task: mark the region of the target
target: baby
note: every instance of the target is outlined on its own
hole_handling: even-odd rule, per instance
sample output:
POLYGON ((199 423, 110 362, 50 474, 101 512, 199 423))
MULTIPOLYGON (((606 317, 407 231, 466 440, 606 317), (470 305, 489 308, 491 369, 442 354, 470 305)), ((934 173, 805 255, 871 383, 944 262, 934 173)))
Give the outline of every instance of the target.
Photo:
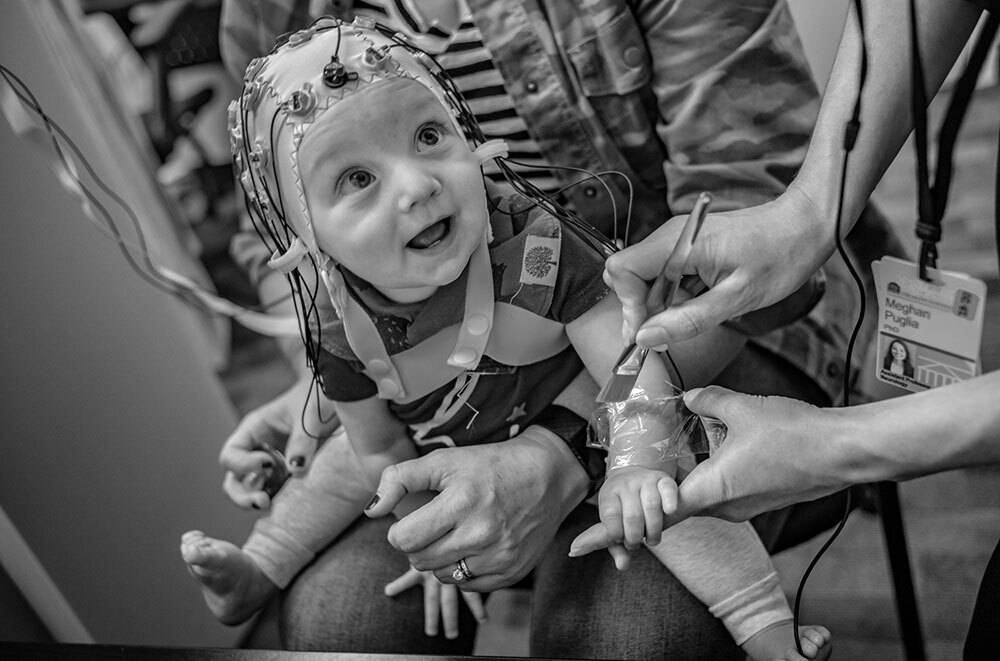
MULTIPOLYGON (((610 373, 620 348, 621 308, 602 281, 603 255, 552 200, 504 193, 484 181, 481 164, 506 153, 495 141, 479 145, 477 125, 444 73, 426 55, 368 20, 348 24, 324 18, 249 65, 242 95, 230 108, 231 140, 242 185, 267 241, 276 249, 270 265, 293 275, 311 367, 327 398, 335 402, 340 422, 356 453, 350 465, 321 449, 306 476, 290 480, 274 499, 271 512, 259 521, 243 548, 192 531, 182 538, 182 554, 214 614, 226 623, 237 623, 253 614, 361 514, 362 504, 340 497, 343 478, 375 486, 383 468, 439 447, 497 442, 538 429, 531 424, 585 368, 598 381, 610 373), (322 294, 294 270, 314 271, 322 294)), ((662 533, 659 558, 718 616, 752 659, 797 658, 791 615, 768 556, 749 525, 696 518, 662 533)), ((653 395, 669 390, 669 376, 661 360, 650 359, 638 377, 637 387, 653 395)), ((829 633, 818 627, 801 631, 802 645, 812 659, 830 655, 829 633)), ((416 494, 393 511, 403 517, 431 496, 416 494)), ((685 372, 690 383, 703 382, 706 376, 685 372)), ((625 488, 647 489, 646 477, 625 488)), ((651 521, 645 534, 658 536, 657 524, 651 521)), ((673 467, 665 465, 662 477, 673 478, 673 467)), ((684 364, 698 364, 703 358, 693 354, 684 364)), ((658 490, 656 504, 662 528, 662 507, 658 490)), ((476 569, 459 565, 464 575, 476 569)))

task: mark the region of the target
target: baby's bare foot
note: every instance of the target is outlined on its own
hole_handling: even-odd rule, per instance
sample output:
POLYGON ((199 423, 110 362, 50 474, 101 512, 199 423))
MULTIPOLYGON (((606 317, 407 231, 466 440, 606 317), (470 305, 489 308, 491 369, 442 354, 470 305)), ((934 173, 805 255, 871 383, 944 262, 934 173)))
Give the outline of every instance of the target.
POLYGON ((785 657, 786 661, 798 661, 803 658, 813 661, 825 661, 830 658, 833 648, 831 635, 828 629, 819 625, 799 626, 799 633, 800 643, 804 657, 798 654, 797 650, 793 648, 787 651, 785 657))
POLYGON ((235 625, 244 621, 263 606, 277 590, 276 586, 264 575, 250 557, 233 544, 205 536, 201 531, 191 531, 183 534, 180 549, 189 571, 200 583, 205 601, 212 613, 224 624, 235 625))
POLYGON ((766 629, 754 635, 741 646, 750 661, 827 661, 832 653, 832 636, 824 626, 799 626, 799 638, 803 654, 798 654, 792 634, 793 627, 790 621, 766 629))

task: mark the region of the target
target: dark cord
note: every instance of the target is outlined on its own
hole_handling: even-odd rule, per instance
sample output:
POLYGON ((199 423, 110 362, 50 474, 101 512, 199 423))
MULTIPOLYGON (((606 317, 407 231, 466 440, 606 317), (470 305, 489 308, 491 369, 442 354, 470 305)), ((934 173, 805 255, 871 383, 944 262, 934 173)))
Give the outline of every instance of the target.
MULTIPOLYGON (((867 53, 861 0, 853 0, 857 16, 861 49, 861 57, 857 95, 851 118, 845 127, 843 146, 844 152, 840 177, 837 208, 835 220, 835 239, 837 251, 850 272, 859 292, 859 312, 846 349, 843 385, 843 406, 848 407, 850 403, 851 370, 854 347, 866 313, 866 296, 863 282, 860 277, 844 247, 842 237, 843 213, 849 155, 855 144, 860 128, 861 99, 867 74, 867 53)), ((845 491, 846 499, 844 512, 837 526, 806 568, 799 582, 793 606, 793 634, 797 651, 800 655, 805 656, 798 631, 801 599, 808 578, 820 559, 837 538, 843 529, 852 509, 852 498, 850 489, 845 491)))

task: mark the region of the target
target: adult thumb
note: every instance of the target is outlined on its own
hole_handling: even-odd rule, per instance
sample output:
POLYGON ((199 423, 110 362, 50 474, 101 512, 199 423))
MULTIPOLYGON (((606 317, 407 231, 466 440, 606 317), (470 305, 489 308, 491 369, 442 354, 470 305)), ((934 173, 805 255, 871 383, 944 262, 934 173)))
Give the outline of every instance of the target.
POLYGON ((725 422, 729 416, 732 399, 737 393, 721 386, 710 385, 702 388, 694 388, 684 393, 684 402, 688 409, 699 415, 718 419, 725 422))

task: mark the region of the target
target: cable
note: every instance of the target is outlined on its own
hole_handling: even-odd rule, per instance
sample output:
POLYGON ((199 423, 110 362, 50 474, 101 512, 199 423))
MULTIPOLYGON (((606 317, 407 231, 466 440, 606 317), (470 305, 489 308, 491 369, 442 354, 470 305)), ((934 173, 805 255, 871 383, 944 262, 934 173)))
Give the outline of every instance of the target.
MULTIPOLYGON (((837 251, 850 273, 859 293, 859 311, 846 349, 843 388, 843 407, 850 406, 851 369, 854 347, 866 314, 866 295, 864 285, 843 244, 842 233, 844 202, 849 156, 855 145, 860 128, 861 99, 867 75, 868 66, 863 14, 861 0, 852 0, 856 10, 861 48, 861 58, 857 94, 851 118, 845 126, 843 145, 844 154, 840 176, 835 224, 835 240, 837 251)), ((799 628, 801 598, 808 579, 812 571, 827 550, 837 538, 846 524, 852 509, 852 498, 850 488, 846 492, 845 509, 839 523, 808 565, 799 582, 793 605, 793 634, 797 651, 800 655, 805 656, 802 649, 799 628)))

